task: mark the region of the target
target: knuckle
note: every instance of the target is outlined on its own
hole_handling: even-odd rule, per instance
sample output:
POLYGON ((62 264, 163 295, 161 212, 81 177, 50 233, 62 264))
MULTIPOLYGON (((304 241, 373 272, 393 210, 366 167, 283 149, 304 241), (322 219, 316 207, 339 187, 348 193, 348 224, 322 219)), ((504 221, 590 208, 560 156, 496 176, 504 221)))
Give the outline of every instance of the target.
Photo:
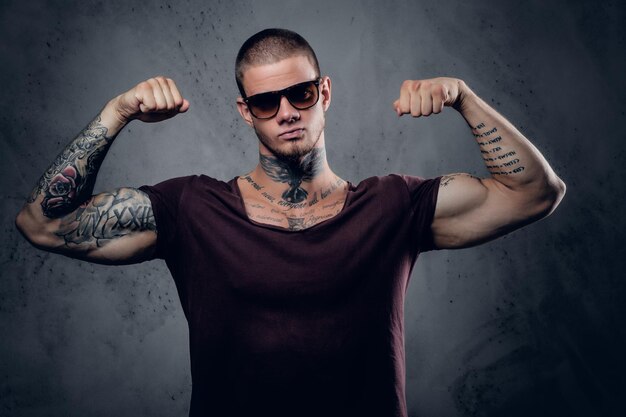
POLYGON ((403 88, 409 90, 414 90, 416 85, 416 81, 414 80, 405 80, 402 85, 403 88))
POLYGON ((432 87, 433 95, 435 95, 439 97, 443 97, 444 95, 444 86, 440 84, 437 84, 432 87))
POLYGON ((151 89, 151 84, 150 86, 149 79, 138 84, 136 88, 139 90, 144 90, 151 89))

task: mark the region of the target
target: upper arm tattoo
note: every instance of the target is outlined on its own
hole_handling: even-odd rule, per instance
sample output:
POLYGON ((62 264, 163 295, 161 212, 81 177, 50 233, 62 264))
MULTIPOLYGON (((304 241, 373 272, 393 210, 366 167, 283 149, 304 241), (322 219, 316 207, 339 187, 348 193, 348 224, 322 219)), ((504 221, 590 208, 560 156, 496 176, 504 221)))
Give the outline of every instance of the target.
POLYGON ((478 180, 480 180, 479 178, 470 174, 464 173, 454 173, 456 174, 451 174, 442 176, 439 186, 443 188, 447 186, 455 180, 456 178, 461 176, 468 177, 478 180))
POLYGON ((89 249, 103 246, 112 240, 139 231, 157 231, 156 224, 150 200, 144 192, 131 188, 121 188, 114 191, 96 195, 80 206, 77 210, 61 219, 61 223, 55 235, 63 238, 65 247, 81 249, 89 249))

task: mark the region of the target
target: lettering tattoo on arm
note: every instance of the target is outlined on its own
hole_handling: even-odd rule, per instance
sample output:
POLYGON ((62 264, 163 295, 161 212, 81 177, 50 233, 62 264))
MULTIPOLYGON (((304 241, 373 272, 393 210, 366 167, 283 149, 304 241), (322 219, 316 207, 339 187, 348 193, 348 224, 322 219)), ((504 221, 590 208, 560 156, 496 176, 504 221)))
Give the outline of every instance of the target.
POLYGON ((52 164, 39 180, 27 201, 29 203, 33 203, 41 193, 43 197, 41 204, 43 213, 47 218, 58 218, 73 211, 92 194, 97 173, 104 158, 113 141, 114 137, 107 137, 107 128, 100 123, 101 119, 98 115, 86 128, 82 130, 72 142, 60 153, 52 164))
POLYGON ((149 198, 144 192, 131 188, 121 188, 112 192, 97 194, 84 203, 75 211, 61 219, 61 223, 56 235, 62 238, 66 247, 84 249, 103 246, 111 240, 139 231, 157 231, 153 212, 149 198))
POLYGON ((488 170, 492 176, 506 176, 518 174, 526 170, 516 151, 505 144, 503 139, 499 132, 497 127, 488 127, 482 122, 472 128, 475 139, 476 138, 488 170))

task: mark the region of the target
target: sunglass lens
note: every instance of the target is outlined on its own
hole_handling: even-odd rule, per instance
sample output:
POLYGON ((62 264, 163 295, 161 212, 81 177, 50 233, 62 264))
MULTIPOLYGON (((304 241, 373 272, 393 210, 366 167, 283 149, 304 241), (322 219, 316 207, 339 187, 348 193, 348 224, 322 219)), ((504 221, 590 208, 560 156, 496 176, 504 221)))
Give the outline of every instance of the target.
POLYGON ((290 89, 287 95, 289 102, 295 107, 302 110, 313 106, 317 102, 318 96, 318 91, 316 85, 312 82, 307 82, 295 86, 290 89))
POLYGON ((267 118, 271 117, 275 114, 280 103, 280 96, 274 93, 264 93, 266 94, 261 94, 251 97, 248 104, 254 116, 258 118, 267 118))

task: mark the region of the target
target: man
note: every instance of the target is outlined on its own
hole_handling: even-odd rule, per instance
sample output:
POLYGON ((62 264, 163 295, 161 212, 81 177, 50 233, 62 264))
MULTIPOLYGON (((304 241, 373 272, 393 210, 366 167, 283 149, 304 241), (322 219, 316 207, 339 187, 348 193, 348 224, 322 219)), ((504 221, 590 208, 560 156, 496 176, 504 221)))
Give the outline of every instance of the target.
POLYGON ((155 123, 186 111, 190 107, 170 78, 155 77, 112 99, 45 172, 15 222, 23 233, 36 247, 93 262, 119 264, 164 258, 173 276, 189 326, 193 388, 190 416, 406 416, 403 323, 404 296, 412 268, 420 252, 435 249, 468 247, 493 239, 552 213, 564 194, 565 186, 538 151, 519 131, 477 96, 462 80, 447 78, 403 82, 393 108, 399 116, 409 114, 416 117, 439 113, 447 106, 456 109, 470 125, 491 177, 482 179, 461 173, 430 179, 401 175, 368 178, 356 186, 338 177, 328 166, 325 153, 324 116, 331 103, 331 79, 321 75, 314 52, 303 38, 290 31, 269 29, 252 36, 242 47, 236 61, 236 77, 241 96, 237 100, 237 109, 259 138, 259 163, 253 171, 226 182, 203 176, 176 178, 151 187, 123 188, 91 196, 94 181, 103 158, 118 132, 132 119, 155 123))

